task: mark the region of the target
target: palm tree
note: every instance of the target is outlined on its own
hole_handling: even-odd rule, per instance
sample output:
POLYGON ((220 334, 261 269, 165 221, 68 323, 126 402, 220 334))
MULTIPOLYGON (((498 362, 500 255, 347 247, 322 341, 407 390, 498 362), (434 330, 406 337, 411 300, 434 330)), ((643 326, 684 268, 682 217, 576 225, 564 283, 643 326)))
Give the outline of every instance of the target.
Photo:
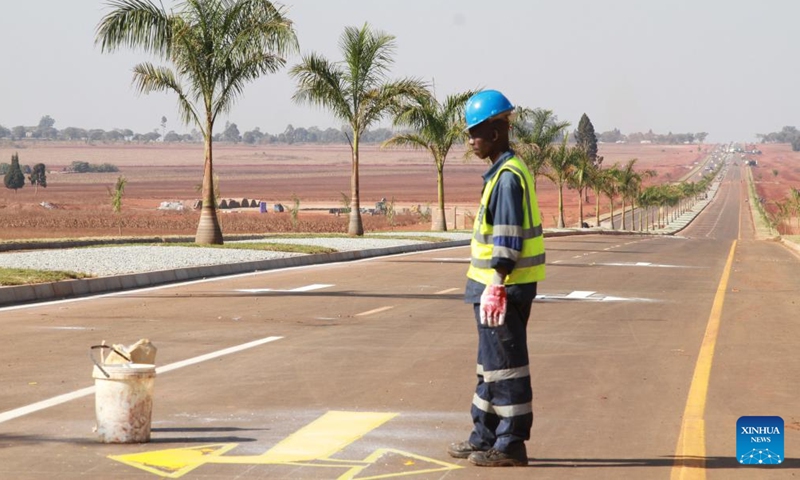
POLYGON ((626 200, 634 198, 641 183, 642 178, 633 168, 638 159, 631 159, 624 167, 618 170, 617 179, 622 200, 622 212, 621 229, 626 230, 626 200))
POLYGON ((640 226, 639 230, 643 230, 643 217, 644 213, 640 207, 641 207, 638 202, 642 191, 644 180, 655 177, 659 174, 656 170, 649 169, 641 172, 637 172, 637 178, 630 196, 632 211, 632 220, 633 230, 636 230, 636 217, 637 207, 639 210, 639 222, 640 226))
POLYGON ((348 123, 353 137, 348 136, 352 154, 350 219, 348 234, 360 236, 364 234, 360 210, 359 181, 359 141, 364 131, 404 100, 424 95, 425 87, 420 81, 408 78, 394 81, 387 81, 388 71, 393 62, 396 38, 381 31, 373 31, 366 22, 361 28, 346 27, 340 39, 339 45, 344 58, 342 62, 331 62, 315 52, 303 57, 301 63, 290 69, 290 75, 299 82, 293 99, 298 102, 304 102, 328 109, 338 118, 348 123))
POLYGON ((285 16, 285 9, 265 0, 185 0, 169 11, 160 3, 149 0, 109 0, 108 4, 113 10, 103 17, 97 28, 96 41, 104 52, 113 52, 123 47, 142 50, 170 64, 172 68, 145 62, 135 66, 133 82, 140 93, 173 92, 177 94, 179 114, 186 124, 194 123, 202 133, 205 142, 202 209, 195 240, 198 244, 223 244, 223 239, 213 196, 213 169, 212 142, 214 125, 219 115, 230 111, 236 99, 242 95, 246 84, 268 73, 274 73, 285 65, 284 56, 297 50, 297 40, 291 21, 285 16))
POLYGON ((791 186, 790 195, 790 203, 793 211, 796 217, 798 226, 799 234, 800 232, 800 190, 791 186))
POLYGON ((615 229, 614 220, 614 198, 619 192, 618 178, 619 174, 619 168, 618 164, 614 164, 611 168, 604 169, 600 169, 597 177, 594 182, 597 195, 597 216, 596 221, 599 226, 599 203, 600 193, 604 194, 608 197, 610 204, 610 216, 609 218, 612 231, 615 229))
POLYGON ((653 223, 651 219, 651 207, 658 206, 660 201, 659 192, 659 186, 649 186, 640 191, 637 202, 643 210, 642 214, 640 216, 640 231, 649 231, 653 223))
POLYGON ((597 169, 594 163, 584 149, 578 148, 575 152, 575 162, 571 177, 569 179, 571 186, 577 190, 579 199, 579 223, 582 227, 584 223, 584 213, 583 209, 584 199, 584 194, 588 189, 593 177, 593 171, 597 169))
POLYGON ((441 104, 428 92, 399 107, 395 113, 394 125, 412 127, 414 132, 397 134, 385 142, 382 146, 402 146, 428 150, 432 156, 437 173, 437 183, 439 215, 434 216, 431 228, 434 231, 446 231, 445 205, 443 171, 447 155, 454 144, 466 141, 468 136, 465 131, 464 108, 467 101, 475 92, 469 91, 447 97, 441 104))
POLYGON ((567 121, 559 122, 551 110, 518 108, 516 118, 512 124, 512 129, 515 141, 513 146, 517 155, 527 166, 534 180, 534 190, 536 190, 536 182, 538 177, 543 174, 548 159, 553 153, 555 149, 553 143, 563 135, 564 130, 571 125, 567 121))
POLYGON ((547 158, 547 169, 544 175, 555 183, 558 189, 558 215, 557 228, 565 228, 563 196, 563 187, 572 174, 576 161, 578 149, 567 145, 569 134, 565 132, 561 145, 555 149, 552 155, 547 158))

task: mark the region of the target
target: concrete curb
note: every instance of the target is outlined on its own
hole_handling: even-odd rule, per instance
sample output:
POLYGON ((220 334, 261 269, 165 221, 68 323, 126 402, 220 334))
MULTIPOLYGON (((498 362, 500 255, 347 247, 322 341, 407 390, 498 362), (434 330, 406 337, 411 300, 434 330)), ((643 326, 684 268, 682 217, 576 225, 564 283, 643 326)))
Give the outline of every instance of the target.
POLYGON ((800 244, 798 244, 790 240, 788 240, 784 238, 780 238, 780 242, 796 256, 800 259, 800 244))
POLYGON ((399 246, 323 254, 313 254, 279 259, 204 266, 93 278, 68 280, 38 284, 0 287, 0 306, 14 305, 26 303, 68 298, 141 288, 184 281, 301 266, 359 260, 374 257, 469 245, 469 239, 443 242, 399 246))

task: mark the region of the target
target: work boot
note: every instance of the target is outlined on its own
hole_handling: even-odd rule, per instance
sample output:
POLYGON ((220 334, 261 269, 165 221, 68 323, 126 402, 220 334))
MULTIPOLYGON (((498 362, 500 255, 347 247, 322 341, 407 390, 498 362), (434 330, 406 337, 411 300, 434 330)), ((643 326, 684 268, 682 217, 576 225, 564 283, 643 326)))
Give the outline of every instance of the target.
POLYGON ((512 453, 508 453, 502 452, 496 449, 492 448, 487 451, 478 451, 470 454, 468 458, 469 462, 477 466, 493 467, 520 466, 528 466, 527 452, 523 443, 522 447, 518 448, 512 453))
POLYGON ((461 442, 452 443, 447 447, 447 452, 451 457, 464 459, 468 458, 472 454, 478 452, 482 452, 482 450, 474 446, 466 440, 461 442))

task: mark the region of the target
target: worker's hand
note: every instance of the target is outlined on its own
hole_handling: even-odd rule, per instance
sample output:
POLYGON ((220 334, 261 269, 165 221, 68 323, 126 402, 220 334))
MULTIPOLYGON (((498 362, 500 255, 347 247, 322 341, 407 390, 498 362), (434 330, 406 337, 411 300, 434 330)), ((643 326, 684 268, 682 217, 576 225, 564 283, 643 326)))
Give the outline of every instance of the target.
POLYGON ((480 321, 482 325, 486 325, 490 327, 496 327, 504 324, 507 301, 507 295, 505 285, 488 285, 481 296, 480 307, 480 321))

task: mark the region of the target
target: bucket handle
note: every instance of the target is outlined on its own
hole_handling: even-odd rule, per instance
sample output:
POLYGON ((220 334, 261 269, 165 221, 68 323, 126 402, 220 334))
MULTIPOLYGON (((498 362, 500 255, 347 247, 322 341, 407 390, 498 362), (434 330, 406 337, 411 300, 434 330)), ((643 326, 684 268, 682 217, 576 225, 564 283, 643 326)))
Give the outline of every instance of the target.
POLYGON ((115 353, 123 358, 129 362, 131 362, 131 360, 128 356, 116 349, 109 345, 95 345, 90 347, 89 356, 92 361, 97 368, 107 377, 105 378, 110 378, 110 376, 103 368, 99 362, 95 359, 94 354, 94 349, 100 349, 104 348, 111 349, 115 353))

